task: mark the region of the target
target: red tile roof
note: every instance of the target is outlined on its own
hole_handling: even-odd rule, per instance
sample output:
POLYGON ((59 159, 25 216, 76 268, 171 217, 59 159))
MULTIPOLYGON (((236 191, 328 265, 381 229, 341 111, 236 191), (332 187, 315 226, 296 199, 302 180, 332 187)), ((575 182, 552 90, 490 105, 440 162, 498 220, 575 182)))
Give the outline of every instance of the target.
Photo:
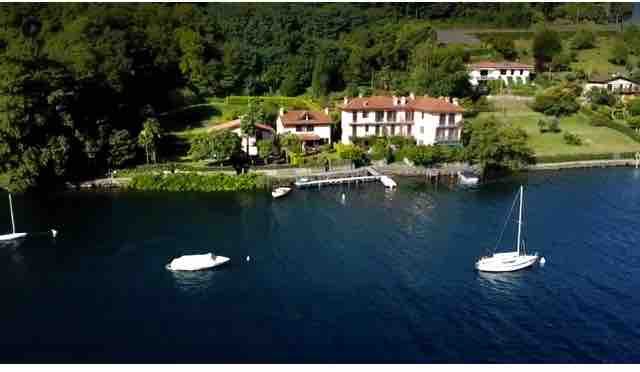
POLYGON ((388 96, 372 96, 368 97, 361 97, 350 99, 347 105, 341 105, 342 111, 364 111, 387 110, 420 111, 442 113, 455 113, 464 112, 463 108, 447 101, 447 100, 430 97, 416 97, 413 99, 406 97, 405 105, 401 104, 403 97, 396 97, 397 101, 396 105, 393 104, 394 97, 388 96))
POLYGON ((533 70, 535 66, 516 62, 506 61, 496 62, 486 61, 482 61, 474 63, 469 66, 476 69, 482 69, 480 68, 489 69, 522 69, 533 70))
POLYGON ((333 121, 330 116, 323 112, 319 111, 293 110, 295 111, 286 111, 280 118, 284 126, 309 125, 331 125, 333 121))
POLYGON ((296 133, 298 132, 294 133, 303 141, 311 141, 320 140, 321 138, 320 136, 314 133, 296 133))
MULTIPOLYGON (((237 129, 241 127, 241 119, 236 119, 228 122, 215 125, 209 128, 209 131, 222 130, 229 129, 227 130, 232 130, 237 129)), ((256 124, 256 128, 271 132, 275 132, 273 128, 270 126, 263 124, 256 124)))

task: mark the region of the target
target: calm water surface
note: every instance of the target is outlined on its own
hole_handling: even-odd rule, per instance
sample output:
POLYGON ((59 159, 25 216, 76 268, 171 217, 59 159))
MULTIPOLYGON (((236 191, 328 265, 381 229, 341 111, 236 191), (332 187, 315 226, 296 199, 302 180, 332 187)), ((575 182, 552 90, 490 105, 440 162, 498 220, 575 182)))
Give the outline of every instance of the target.
MULTIPOLYGON (((55 226, 62 232, 55 241, 45 235, 35 235, 21 242, 0 245, 0 330, 0 362, 565 362, 640 362, 640 171, 620 168, 530 174, 475 190, 459 191, 433 188, 412 180, 400 180, 400 188, 391 194, 378 185, 299 191, 274 202, 267 193, 243 194, 66 193, 46 196, 22 195, 14 198, 18 231, 43 231, 55 226), (546 266, 509 274, 478 274, 472 264, 488 248, 493 247, 520 181, 526 185, 526 232, 528 249, 546 256, 546 266), (175 256, 209 251, 231 257, 231 264, 216 270, 193 273, 170 273, 163 266, 175 256)), ((2 193, 0 228, 9 229, 8 212, 2 193)), ((501 247, 508 248, 514 242, 512 229, 508 229, 501 247)))

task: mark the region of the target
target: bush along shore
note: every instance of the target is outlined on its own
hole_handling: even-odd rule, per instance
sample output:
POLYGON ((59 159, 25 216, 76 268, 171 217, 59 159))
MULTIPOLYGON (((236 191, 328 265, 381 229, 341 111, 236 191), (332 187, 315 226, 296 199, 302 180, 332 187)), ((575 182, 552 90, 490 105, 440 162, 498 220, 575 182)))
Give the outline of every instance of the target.
POLYGON ((143 174, 135 175, 127 186, 131 189, 149 191, 168 191, 177 192, 184 191, 211 192, 248 191, 267 188, 269 185, 269 180, 267 176, 252 173, 235 176, 221 173, 207 174, 209 175, 186 173, 178 174, 143 174))

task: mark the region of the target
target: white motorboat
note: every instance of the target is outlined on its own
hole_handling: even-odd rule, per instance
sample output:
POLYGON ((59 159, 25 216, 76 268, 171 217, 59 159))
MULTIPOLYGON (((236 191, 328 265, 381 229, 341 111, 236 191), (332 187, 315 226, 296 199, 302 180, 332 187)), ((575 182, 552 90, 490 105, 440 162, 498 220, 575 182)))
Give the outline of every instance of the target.
MULTIPOLYGON (((526 268, 531 266, 537 262, 539 257, 537 253, 531 255, 527 254, 522 235, 523 194, 523 188, 521 185, 519 193, 519 211, 517 240, 517 247, 516 251, 496 253, 480 258, 476 263, 476 269, 480 271, 489 272, 510 272, 526 268)), ((515 205, 515 201, 507 218, 507 222, 510 219, 515 205)), ((516 196, 516 200, 518 200, 518 196, 516 196)), ((502 232, 504 234, 504 227, 502 232)))
POLYGON ((479 182, 479 176, 472 172, 464 171, 460 172, 458 172, 459 183, 462 185, 469 186, 473 186, 478 184, 479 182))
POLYGON ((186 255, 173 259, 170 263, 166 265, 166 268, 171 271, 192 271, 203 270, 221 265, 231 260, 227 257, 214 255, 211 252, 206 254, 196 255, 186 255))
POLYGON ((16 233, 13 210, 12 205, 12 198, 11 194, 8 195, 9 199, 10 211, 12 227, 12 233, 10 234, 6 234, 0 235, 0 241, 5 241, 12 240, 24 237, 28 234, 26 233, 16 233))
POLYGON ((272 194, 273 198, 279 198, 284 196, 288 194, 292 189, 289 187, 278 187, 272 191, 272 194))

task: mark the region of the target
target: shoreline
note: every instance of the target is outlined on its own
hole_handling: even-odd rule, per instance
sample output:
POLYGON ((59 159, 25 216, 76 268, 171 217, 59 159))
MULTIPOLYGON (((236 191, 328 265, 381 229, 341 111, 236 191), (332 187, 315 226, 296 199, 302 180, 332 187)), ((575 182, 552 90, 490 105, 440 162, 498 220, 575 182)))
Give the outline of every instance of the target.
POLYGON ((553 170, 571 169, 590 168, 619 167, 627 166, 631 167, 635 167, 635 159, 617 159, 613 160, 590 160, 576 161, 552 163, 542 163, 529 165, 526 169, 528 171, 553 170))

